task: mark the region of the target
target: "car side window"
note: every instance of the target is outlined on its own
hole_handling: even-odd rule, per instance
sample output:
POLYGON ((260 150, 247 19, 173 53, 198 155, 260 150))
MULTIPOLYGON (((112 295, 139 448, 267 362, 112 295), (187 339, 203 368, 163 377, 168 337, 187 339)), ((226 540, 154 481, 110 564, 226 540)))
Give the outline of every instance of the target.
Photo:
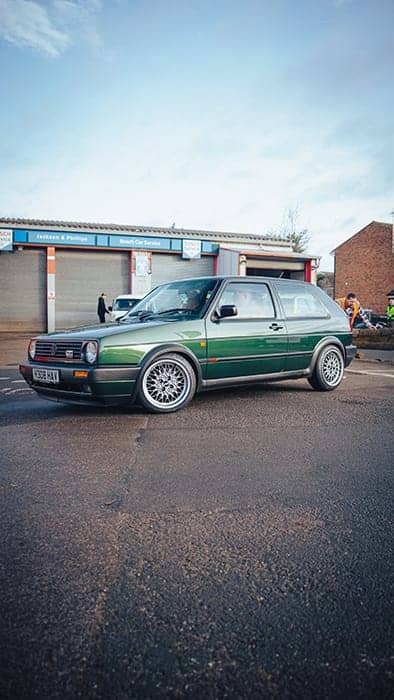
POLYGON ((251 318, 275 318, 275 311, 270 292, 266 284, 258 283, 242 283, 232 282, 227 285, 219 301, 219 306, 226 305, 235 305, 238 311, 236 318, 242 319, 251 318))
POLYGON ((327 309, 319 298, 313 293, 312 289, 305 286, 290 283, 285 285, 277 285, 277 291, 279 296, 287 318, 327 318, 329 315, 327 309))

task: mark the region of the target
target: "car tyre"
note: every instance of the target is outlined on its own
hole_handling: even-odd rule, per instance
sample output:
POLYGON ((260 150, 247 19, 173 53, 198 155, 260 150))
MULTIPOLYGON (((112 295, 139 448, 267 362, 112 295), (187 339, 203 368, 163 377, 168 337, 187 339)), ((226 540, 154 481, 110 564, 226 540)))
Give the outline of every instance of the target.
POLYGON ((319 391, 331 391, 338 387, 342 380, 344 372, 344 358, 340 349, 334 345, 328 345, 322 349, 318 356, 312 375, 308 377, 308 381, 312 388, 319 391))
POLYGON ((151 413, 170 413, 185 407, 192 399, 196 390, 196 375, 191 365, 183 356, 176 354, 165 354, 155 359, 143 369, 139 382, 139 398, 142 404, 151 413))

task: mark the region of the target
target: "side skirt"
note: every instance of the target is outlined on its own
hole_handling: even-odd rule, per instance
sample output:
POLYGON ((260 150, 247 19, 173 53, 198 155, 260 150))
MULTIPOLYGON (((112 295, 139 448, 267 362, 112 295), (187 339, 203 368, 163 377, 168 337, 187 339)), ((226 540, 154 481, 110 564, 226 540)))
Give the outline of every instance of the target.
POLYGON ((200 389, 201 391, 216 387, 238 385, 248 383, 252 383, 268 381, 278 381, 286 379, 307 377, 311 375, 312 373, 310 369, 306 369, 302 370, 278 372, 267 374, 251 375, 235 377, 215 379, 202 380, 200 389))

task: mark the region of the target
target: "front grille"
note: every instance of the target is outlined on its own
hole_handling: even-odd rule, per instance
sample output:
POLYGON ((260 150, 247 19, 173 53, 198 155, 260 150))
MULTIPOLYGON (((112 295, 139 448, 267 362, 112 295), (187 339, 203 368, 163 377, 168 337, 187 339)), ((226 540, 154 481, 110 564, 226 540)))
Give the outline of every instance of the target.
POLYGON ((71 361, 80 360, 83 343, 82 341, 46 341, 38 340, 36 344, 35 360, 54 359, 62 361, 71 361))

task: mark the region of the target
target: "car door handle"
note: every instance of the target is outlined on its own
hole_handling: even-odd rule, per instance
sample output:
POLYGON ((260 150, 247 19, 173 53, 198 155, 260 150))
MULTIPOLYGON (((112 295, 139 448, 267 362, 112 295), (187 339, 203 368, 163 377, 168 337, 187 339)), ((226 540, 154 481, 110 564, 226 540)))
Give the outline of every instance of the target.
POLYGON ((280 325, 276 323, 272 323, 269 327, 270 330, 276 331, 282 329, 283 329, 284 326, 280 325))

